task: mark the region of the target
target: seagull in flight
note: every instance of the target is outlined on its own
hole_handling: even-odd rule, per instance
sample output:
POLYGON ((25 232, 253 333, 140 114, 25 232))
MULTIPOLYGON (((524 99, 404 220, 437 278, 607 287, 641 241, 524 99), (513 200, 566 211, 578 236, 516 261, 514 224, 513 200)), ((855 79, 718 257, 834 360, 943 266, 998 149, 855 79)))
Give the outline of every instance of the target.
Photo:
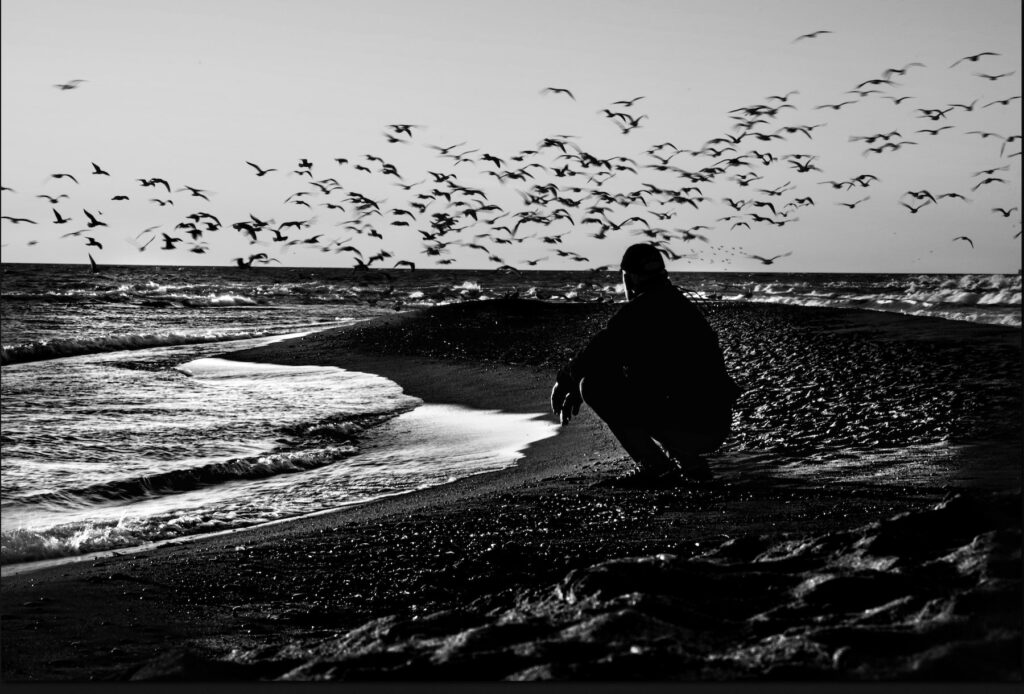
POLYGON ((573 94, 569 89, 553 87, 545 87, 542 91, 543 94, 548 92, 553 93, 563 93, 567 95, 575 101, 575 98, 573 94))
POLYGON ((66 83, 57 84, 53 86, 60 90, 64 91, 71 90, 76 88, 86 80, 79 79, 73 79, 75 80, 70 80, 66 83))
POLYGON ((1012 76, 1016 72, 1007 72, 1009 73, 1004 73, 992 75, 983 73, 974 73, 975 76, 987 79, 991 81, 995 81, 1003 77, 1012 76))
POLYGON ((98 220, 87 210, 83 209, 83 212, 89 220, 87 224, 87 228, 92 228, 100 226, 109 226, 104 222, 98 220))
POLYGON ((999 53, 985 51, 987 52, 980 52, 982 53, 966 56, 960 59, 953 63, 950 67, 951 68, 955 67, 962 62, 965 61, 975 62, 982 57, 987 56, 999 56, 999 53))
POLYGON ((263 169, 258 165, 248 161, 244 162, 254 168, 258 177, 261 177, 270 172, 278 170, 273 168, 263 169))
POLYGON ((770 258, 766 258, 758 255, 752 255, 748 254, 747 257, 754 259, 759 260, 762 264, 769 265, 773 264, 776 260, 781 258, 790 256, 792 253, 792 251, 786 253, 774 256, 770 258))
POLYGON ((797 42, 803 39, 812 39, 824 34, 830 34, 834 32, 827 30, 818 30, 813 32, 796 37, 792 42, 793 43, 797 42))
POLYGON ((966 240, 971 246, 973 250, 974 246, 973 242, 969 237, 965 236, 958 236, 953 239, 954 242, 958 240, 966 240))

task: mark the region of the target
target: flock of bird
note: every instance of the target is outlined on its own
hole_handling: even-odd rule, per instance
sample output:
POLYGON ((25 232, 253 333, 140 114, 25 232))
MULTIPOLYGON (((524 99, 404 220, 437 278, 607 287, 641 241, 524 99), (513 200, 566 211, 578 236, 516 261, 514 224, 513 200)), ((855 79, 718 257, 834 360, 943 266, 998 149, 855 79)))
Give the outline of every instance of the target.
MULTIPOLYGON (((535 146, 502 156, 463 143, 422 145, 435 151, 435 163, 412 182, 382 155, 366 154, 313 161, 307 157, 281 169, 250 160, 238 164, 254 177, 291 176, 304 184, 280 203, 295 213, 281 213, 282 221, 249 213, 246 218, 224 221, 208 210, 186 214, 171 229, 149 226, 129 240, 140 250, 207 252, 212 235, 235 234, 233 243, 250 247, 233 260, 241 268, 282 262, 277 256, 296 246, 318 248, 322 253, 343 254, 356 269, 416 268, 415 258, 398 258, 383 248, 370 254, 366 243, 417 240, 421 254, 441 265, 452 264, 452 248, 470 248, 497 271, 514 272, 537 266, 553 255, 587 265, 590 259, 571 249, 570 238, 585 234, 595 239, 634 237, 655 244, 669 260, 697 259, 700 252, 681 253, 699 246, 719 260, 744 256, 768 266, 793 254, 757 255, 712 240, 716 228, 782 227, 798 221, 801 208, 829 203, 852 211, 872 197, 866 191, 881 179, 869 172, 840 180, 822 178, 821 154, 776 151, 810 145, 824 123, 780 123, 781 115, 798 112, 796 90, 728 111, 729 130, 689 150, 664 141, 635 156, 600 156, 583 148, 572 134, 554 134, 541 138, 535 146), (381 176, 406 196, 399 205, 358 193, 352 177, 381 176), (478 182, 491 177, 499 187, 515 186, 522 203, 517 209, 498 204, 478 182), (678 225, 688 211, 724 205, 715 225, 678 225), (507 263, 500 248, 523 244, 536 249, 536 258, 507 263), (323 207, 342 233, 324 231, 314 207, 323 207), (725 183, 735 194, 719 198, 705 197, 704 190, 725 183), (782 185, 765 185, 766 173, 782 170, 788 180, 782 185), (823 190, 857 199, 829 200, 817 194, 823 190), (251 252, 253 245, 272 250, 251 252), (660 183, 640 180, 656 176, 660 183)), ((968 195, 990 185, 1016 189, 1005 175, 1019 152, 1020 134, 1001 134, 967 128, 973 111, 1012 105, 1020 95, 982 103, 929 105, 895 112, 903 119, 889 132, 848 136, 867 161, 959 129, 964 136, 1000 142, 997 164, 985 170, 965 173, 969 192, 908 190, 894 202, 913 214, 946 200, 970 202, 968 195), (906 123, 939 122, 938 127, 906 127, 906 123)), ((53 207, 49 224, 83 226, 61 236, 81 238, 86 248, 104 249, 117 215, 82 208, 80 215, 70 211, 74 198, 67 192, 34 194, 53 207)), ((851 98, 813 106, 810 111, 839 111, 871 97, 888 100, 898 107, 915 96, 892 90, 924 65, 913 61, 852 85, 851 98)), ((148 203, 159 208, 211 203, 211 191, 188 185, 173 186, 160 176, 133 179, 148 203)), ((635 112, 646 95, 613 101, 598 112, 624 136, 641 127, 649 115, 635 112)), ((112 174, 95 162, 85 174, 58 172, 49 176, 67 191, 112 174)), ((393 122, 383 132, 386 144, 420 143, 422 125, 393 122)), ((948 69, 998 58, 998 53, 987 51, 957 59, 948 69)), ((541 97, 577 99, 569 88, 549 86, 540 90, 541 97)), ((37 225, 47 221, 3 214, 4 223, 37 225)), ((977 78, 995 82, 1015 73, 976 72, 977 78)), ((1007 205, 992 208, 992 213, 1010 219, 1019 208, 1007 205)), ((794 43, 833 33, 822 29, 795 38, 794 43)), ((53 85, 63 91, 78 89, 84 79, 53 85)), ((110 198, 120 204, 135 197, 131 190, 110 198)), ((974 245, 974 240, 962 234, 952 240, 974 245)), ((4 186, 5 196, 24 194, 4 186)))

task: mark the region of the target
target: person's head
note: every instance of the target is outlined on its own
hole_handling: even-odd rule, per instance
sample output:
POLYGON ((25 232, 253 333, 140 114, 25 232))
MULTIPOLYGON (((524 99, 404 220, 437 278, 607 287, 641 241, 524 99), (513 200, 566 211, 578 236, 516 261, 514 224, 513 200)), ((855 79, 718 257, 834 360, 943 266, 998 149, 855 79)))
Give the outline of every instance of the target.
POLYGON ((620 264, 627 299, 631 300, 648 290, 655 287, 661 286, 668 281, 668 275, 661 252, 652 244, 634 244, 625 251, 620 264))

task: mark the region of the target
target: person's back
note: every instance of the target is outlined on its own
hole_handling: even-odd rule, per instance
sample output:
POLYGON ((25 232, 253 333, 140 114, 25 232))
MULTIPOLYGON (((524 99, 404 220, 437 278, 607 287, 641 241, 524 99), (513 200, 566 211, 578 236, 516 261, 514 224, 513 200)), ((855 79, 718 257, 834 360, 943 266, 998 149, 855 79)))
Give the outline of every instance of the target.
POLYGON ((710 398, 727 387, 728 378, 722 352, 716 335, 699 309, 674 286, 667 285, 645 292, 626 304, 612 320, 623 323, 623 332, 631 337, 623 344, 622 364, 628 378, 670 397, 681 393, 700 394, 710 398))
POLYGON ((552 392, 552 407, 566 425, 584 400, 607 424, 639 467, 622 481, 627 485, 644 484, 654 478, 664 479, 674 463, 695 479, 711 476, 700 454, 717 448, 728 435, 731 422, 731 408, 739 391, 728 375, 717 337, 699 309, 669 282, 660 253, 652 245, 640 244, 628 248, 623 260, 623 276, 629 301, 560 373, 552 392))

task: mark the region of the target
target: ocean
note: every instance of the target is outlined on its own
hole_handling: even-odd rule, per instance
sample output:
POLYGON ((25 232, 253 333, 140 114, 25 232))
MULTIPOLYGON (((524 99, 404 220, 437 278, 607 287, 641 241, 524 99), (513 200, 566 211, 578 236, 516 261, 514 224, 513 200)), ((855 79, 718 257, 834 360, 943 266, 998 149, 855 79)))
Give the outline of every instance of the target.
MULTIPOLYGON (((514 465, 530 443, 555 434, 556 424, 540 402, 535 416, 423 403, 383 377, 328 367, 289 367, 222 360, 217 355, 391 313, 441 303, 515 296, 556 301, 621 301, 616 273, 584 271, 526 271, 512 274, 466 270, 355 272, 347 269, 108 266, 93 274, 88 266, 4 264, 2 268, 2 324, 0 435, 0 562, 4 565, 141 546, 154 542, 235 529, 329 510, 514 465)), ((676 273, 672 280, 699 301, 739 301, 858 308, 1021 327, 1021 277, 1017 275, 890 275, 734 273, 676 273)))

